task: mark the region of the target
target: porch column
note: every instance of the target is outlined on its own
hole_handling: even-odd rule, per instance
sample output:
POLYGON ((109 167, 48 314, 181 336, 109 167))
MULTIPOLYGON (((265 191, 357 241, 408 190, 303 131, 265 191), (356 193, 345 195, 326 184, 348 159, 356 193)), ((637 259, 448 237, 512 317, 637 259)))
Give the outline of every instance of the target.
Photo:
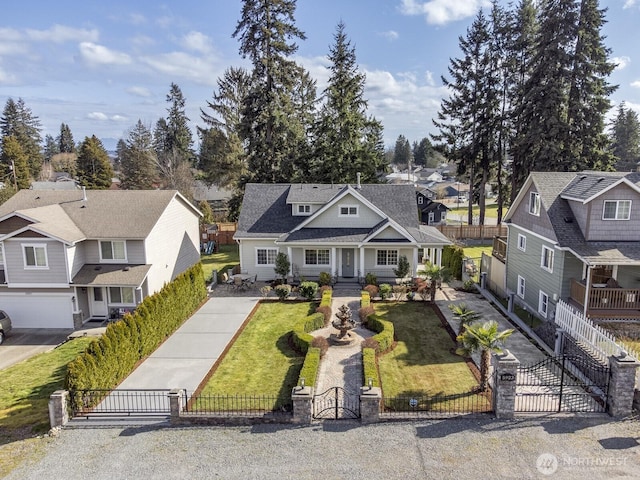
POLYGON ((419 251, 417 247, 414 247, 413 252, 413 275, 411 276, 415 276, 417 275, 418 265, 419 251))
POLYGON ((637 369, 640 363, 633 358, 623 353, 619 356, 613 356, 609 357, 609 365, 611 373, 608 393, 609 395, 609 415, 616 417, 623 417, 631 415, 633 408, 634 394, 636 374, 637 369))
POLYGON ((360 252, 359 259, 359 269, 360 273, 359 277, 363 277, 364 278, 366 274, 365 269, 365 251, 364 246, 360 246, 359 249, 359 254, 360 252))
POLYGON ((589 292, 591 285, 591 266, 587 264, 587 268, 585 284, 585 291, 583 305, 583 314, 586 316, 588 308, 589 296, 589 292))
POLYGON ((336 264, 337 266, 337 248, 332 246, 331 251, 331 266, 330 264, 331 271, 329 272, 332 277, 337 270, 336 264))
POLYGON ((287 246, 287 254, 289 261, 290 265, 288 275, 292 275, 293 262, 292 259, 292 248, 289 246, 287 246))
POLYGON ((434 263, 439 267, 441 267, 442 255, 442 247, 435 249, 436 262, 434 263))

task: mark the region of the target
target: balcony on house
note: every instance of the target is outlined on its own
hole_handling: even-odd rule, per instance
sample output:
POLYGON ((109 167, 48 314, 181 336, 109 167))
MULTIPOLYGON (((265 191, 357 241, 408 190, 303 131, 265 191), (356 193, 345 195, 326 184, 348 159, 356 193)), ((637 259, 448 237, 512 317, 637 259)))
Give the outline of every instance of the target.
POLYGON ((504 263, 506 261, 507 239, 504 237, 499 237, 495 236, 493 240, 493 244, 492 255, 502 262, 504 263))
MULTIPOLYGON (((640 289, 629 289, 620 287, 615 280, 611 279, 605 283, 592 283, 589 289, 589 293, 586 297, 586 314, 592 318, 613 319, 640 319, 640 289)), ((570 299, 573 304, 584 310, 586 287, 585 283, 571 278, 570 291, 570 299)))

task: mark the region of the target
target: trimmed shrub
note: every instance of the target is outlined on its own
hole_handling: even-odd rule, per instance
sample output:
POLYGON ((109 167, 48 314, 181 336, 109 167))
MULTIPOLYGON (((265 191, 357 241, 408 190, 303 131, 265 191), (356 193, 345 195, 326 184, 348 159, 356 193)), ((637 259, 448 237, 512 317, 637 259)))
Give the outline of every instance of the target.
POLYGON ((390 297, 390 296, 392 292, 392 288, 390 284, 381 284, 379 287, 379 293, 381 300, 385 300, 390 297))
POLYGON ((291 285, 285 284, 280 284, 282 285, 277 285, 274 289, 275 292, 278 297, 281 301, 284 301, 291 293, 291 285))
POLYGON ((328 272, 320 272, 318 281, 319 285, 323 286, 327 286, 331 285, 331 274, 328 272))
POLYGON ((455 245, 448 245, 443 248, 442 257, 442 266, 446 267, 456 280, 461 280, 464 255, 464 250, 462 247, 455 245))
POLYGON ((311 347, 314 348, 318 348, 320 351, 320 356, 323 358, 327 351, 328 351, 329 345, 327 338, 321 336, 318 336, 314 337, 311 343, 311 347))
POLYGON ((368 386, 369 379, 372 379, 372 387, 380 387, 380 383, 378 369, 376 359, 376 350, 372 348, 364 347, 364 341, 363 344, 362 354, 363 366, 363 372, 364 386, 368 386))
POLYGON ((331 289, 323 291, 320 303, 320 307, 325 306, 331 307, 332 297, 332 290, 331 289))
POLYGON ((109 324, 101 338, 92 343, 86 351, 69 363, 64 387, 69 390, 112 389, 131 373, 137 363, 151 353, 188 318, 201 306, 207 295, 202 265, 198 263, 178 276, 171 282, 167 284, 158 292, 144 299, 134 312, 124 316, 122 320, 109 324))
POLYGON ((299 375, 298 385, 300 385, 302 377, 305 379, 305 385, 311 387, 315 386, 320 364, 320 356, 321 358, 320 348, 310 347, 307 352, 306 356, 299 375))
POLYGON ((272 287, 269 285, 265 285, 260 288, 261 295, 262 293, 263 298, 267 298, 269 294, 272 290, 272 287))
POLYGON ((369 338, 364 339, 361 344, 361 345, 363 349, 367 348, 372 349, 376 352, 379 348, 379 343, 373 337, 369 337, 369 338))
POLYGON ((378 354, 385 352, 393 347, 394 335, 394 327, 392 322, 385 320, 374 314, 367 317, 367 328, 378 333, 372 337, 378 342, 379 346, 377 350, 378 354))
POLYGON ((361 301, 360 303, 361 307, 365 307, 370 305, 371 301, 369 293, 365 291, 362 291, 361 294, 361 301))
POLYGON ((315 297, 318 290, 318 283, 309 281, 306 281, 301 283, 298 290, 301 296, 310 301, 315 297))
POLYGON ((407 291, 407 287, 403 285, 394 285, 392 288, 394 300, 398 301, 405 295, 407 291))
POLYGON ((319 288, 319 292, 321 299, 324 294, 324 292, 328 290, 331 291, 332 289, 330 285, 321 285, 319 288))
POLYGON ((365 283, 368 285, 377 285, 377 276, 373 273, 370 272, 365 275, 365 283))
POLYGON ((324 319, 324 315, 318 313, 303 318, 296 322, 294 325, 291 336, 292 342, 296 349, 302 353, 307 353, 307 352, 313 341, 314 337, 308 333, 321 328, 325 326, 324 319))
POLYGON ((331 307, 325 306, 320 306, 316 308, 316 312, 322 314, 324 318, 324 324, 327 325, 331 320, 331 313, 332 315, 331 307))
POLYGON ((369 293, 370 297, 373 298, 377 297, 379 292, 379 287, 378 289, 377 285, 371 284, 367 284, 364 288, 363 290, 369 293))
POLYGON ((367 317, 375 313, 374 307, 370 305, 359 308, 359 317, 362 324, 366 326, 367 324, 367 317))

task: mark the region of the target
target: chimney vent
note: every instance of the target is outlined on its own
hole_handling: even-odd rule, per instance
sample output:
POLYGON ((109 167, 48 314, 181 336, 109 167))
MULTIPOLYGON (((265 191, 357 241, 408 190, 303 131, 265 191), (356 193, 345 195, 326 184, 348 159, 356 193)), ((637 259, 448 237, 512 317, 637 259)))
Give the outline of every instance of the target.
POLYGON ((361 173, 359 172, 357 172, 357 183, 356 187, 357 189, 361 189, 361 173))

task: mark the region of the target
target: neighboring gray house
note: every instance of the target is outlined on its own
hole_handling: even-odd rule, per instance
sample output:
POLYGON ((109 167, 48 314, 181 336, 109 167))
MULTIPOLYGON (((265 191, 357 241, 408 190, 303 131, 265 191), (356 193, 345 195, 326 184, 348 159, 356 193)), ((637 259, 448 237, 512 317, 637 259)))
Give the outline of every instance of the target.
POLYGON ((436 197, 433 191, 427 188, 418 188, 416 191, 416 200, 418 209, 419 219, 420 222, 427 225, 437 225, 446 224, 446 218, 449 208, 440 202, 434 200, 436 197))
POLYGON ((301 184, 247 184, 236 233, 234 237, 239 244, 241 269, 261 280, 275 279, 274 266, 278 252, 286 253, 292 265, 292 271, 307 279, 316 279, 321 272, 328 272, 340 281, 358 281, 368 273, 373 273, 380 279, 393 279, 399 256, 405 255, 410 262, 413 274, 421 268, 423 258, 440 265, 442 248, 452 243, 435 228, 419 225, 414 185, 370 184, 356 185, 301 184))
POLYGON ((227 204, 232 195, 232 191, 224 188, 220 188, 214 185, 209 185, 199 180, 195 180, 193 188, 193 197, 195 202, 198 203, 204 200, 208 202, 214 212, 217 213, 226 214, 228 209, 227 204))
POLYGON ((517 295, 518 300, 541 318, 553 318, 558 298, 562 298, 593 318, 640 318, 640 173, 610 172, 533 172, 528 178, 505 217, 504 221, 508 227, 506 258, 506 288, 517 295))
POLYGON ((199 261, 199 211, 177 191, 123 191, 101 190, 75 191, 40 190, 21 190, 0 207, 0 307, 11 316, 15 328, 76 328, 89 319, 107 319, 132 309, 146 297, 160 290, 165 284, 199 261))

